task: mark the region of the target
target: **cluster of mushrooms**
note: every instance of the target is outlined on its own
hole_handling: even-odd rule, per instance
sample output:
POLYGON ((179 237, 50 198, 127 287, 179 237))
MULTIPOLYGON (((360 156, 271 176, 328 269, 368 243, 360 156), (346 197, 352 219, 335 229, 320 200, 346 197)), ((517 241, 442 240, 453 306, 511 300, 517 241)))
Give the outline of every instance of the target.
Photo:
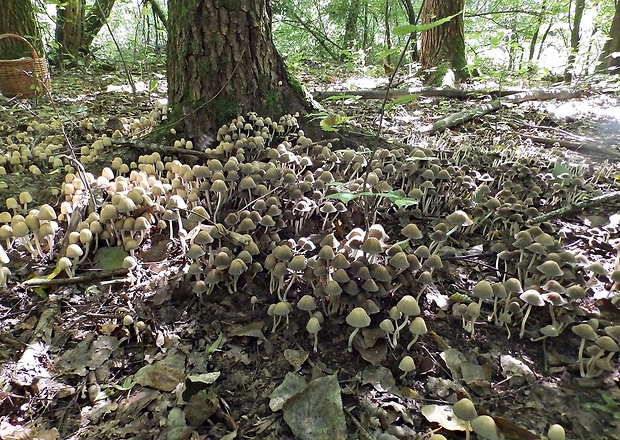
MULTIPOLYGON (((615 287, 620 281, 618 269, 611 274, 564 249, 548 224, 529 226, 526 222, 546 210, 598 193, 593 184, 605 182, 605 171, 586 179, 586 169, 577 164, 565 166, 519 154, 517 148, 505 149, 494 155, 473 154, 464 147, 450 149, 441 141, 432 149, 340 149, 312 142, 299 128, 295 115, 273 120, 250 113, 221 127, 217 134, 218 146, 204 151, 213 158, 192 165, 154 152, 128 164, 116 157, 97 177, 52 154, 58 148, 54 137, 34 155, 23 154, 29 134, 7 138, 8 152, 2 158, 14 171, 27 170, 35 157, 41 167, 65 167, 66 174, 58 206, 29 207, 27 197, 6 201, 6 211, 0 214, 0 235, 6 251, 26 251, 35 259, 50 258, 70 276, 101 246, 123 246, 129 255, 123 265, 131 271, 140 270, 140 246, 155 233, 166 234, 182 248, 185 273, 198 297, 205 299, 214 292, 251 292, 252 305, 266 304, 265 313, 272 317, 271 331, 275 332, 289 321, 292 314, 305 314, 313 349, 318 350, 318 335, 326 318, 341 316, 351 328, 347 349, 359 344, 366 347, 380 339, 404 354, 400 366, 404 376, 416 369, 413 359, 408 353, 427 330, 420 301, 425 289, 435 282, 447 259, 457 254, 462 237, 479 237, 496 256, 490 278, 473 285, 469 296, 456 298, 452 311, 472 337, 482 321, 507 329, 509 338, 514 328, 535 340, 557 336, 568 327, 582 338, 579 360, 581 375, 593 376, 610 369, 612 356, 619 350, 618 326, 599 326, 581 319, 585 314, 579 303, 588 294, 587 283, 593 277, 608 277, 615 287), (69 225, 75 206, 92 197, 96 204, 69 234, 69 245, 61 256, 55 234, 69 225), (545 313, 532 324, 531 315, 535 309, 545 309, 545 313), (388 234, 382 226, 389 219, 398 225, 388 234), (262 295, 253 286, 259 282, 267 286, 262 295), (374 337, 359 338, 364 331, 374 337), (586 340, 594 343, 585 349, 586 340)), ((112 146, 114 136, 101 137, 80 151, 80 161, 87 165, 112 146)), ((5 252, 0 252, 0 282, 6 287, 9 260, 5 252)), ((151 122, 138 120, 124 128, 129 131, 151 126, 151 122)), ((193 149, 192 141, 177 140, 176 148, 193 149)), ((156 117, 161 117, 166 108, 158 108, 156 117)))

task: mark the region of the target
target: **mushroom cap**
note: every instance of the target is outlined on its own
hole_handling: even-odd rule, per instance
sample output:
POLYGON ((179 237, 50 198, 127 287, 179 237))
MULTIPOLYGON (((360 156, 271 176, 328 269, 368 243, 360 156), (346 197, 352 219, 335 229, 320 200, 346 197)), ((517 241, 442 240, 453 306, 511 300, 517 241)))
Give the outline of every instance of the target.
POLYGON ((443 267, 443 263, 440 256, 436 254, 432 254, 425 261, 423 266, 432 269, 438 269, 443 267))
POLYGON ((620 325, 616 325, 614 326, 608 326, 604 328, 605 333, 617 341, 620 342, 620 325))
POLYGON ((500 440, 497 432, 497 427, 494 420, 490 416, 486 415, 482 415, 477 417, 470 422, 473 429, 477 434, 487 440, 500 440))
POLYGON ((392 321, 391 320, 386 318, 379 324, 379 328, 383 330, 388 333, 393 333, 395 330, 395 328, 392 321))
POLYGON ((393 267, 397 269, 408 269, 409 267, 409 262, 407 258, 407 254, 401 250, 401 251, 397 252, 388 260, 388 264, 393 267))
POLYGON ((276 303, 273 309, 273 314, 277 316, 285 316, 289 314, 291 310, 288 303, 286 302, 281 301, 277 303, 276 303))
POLYGON ((477 412, 473 403, 470 399, 466 398, 462 398, 454 404, 452 409, 455 416, 462 420, 468 421, 472 420, 478 416, 477 412))
POLYGON ((586 323, 582 323, 574 326, 571 329, 573 333, 582 338, 592 341, 596 340, 598 337, 598 335, 594 329, 590 325, 586 323))
POLYGON ((311 317, 308 321, 306 326, 306 330, 311 334, 316 334, 320 331, 321 327, 319 320, 315 317, 311 317))
POLYGON ((547 435, 548 440, 565 440, 565 431, 563 427, 558 424, 554 424, 549 427, 549 429, 547 435))
POLYGON ((368 237, 362 244, 360 248, 365 252, 371 254, 378 254, 382 253, 384 249, 382 244, 380 240, 375 237, 368 237))
POLYGON ((316 301, 314 297, 308 294, 306 294, 301 297, 297 303, 297 307, 301 310, 306 311, 311 311, 315 309, 316 309, 316 301))
POLYGON ((418 303, 416 299, 410 295, 404 295, 398 302, 396 306, 399 311, 403 314, 409 316, 415 316, 420 314, 420 309, 418 303))
POLYGON ((428 247, 424 245, 420 245, 414 252, 414 256, 415 255, 420 258, 427 258, 431 255, 428 247))
POLYGON ((357 328, 361 328, 366 327, 370 324, 371 320, 369 316, 365 310, 361 307, 356 307, 350 312, 346 318, 347 324, 353 327, 357 328))
POLYGON ((413 223, 410 223, 401 229, 401 233, 405 236, 410 239, 417 240, 423 238, 423 234, 422 233, 419 229, 417 225, 413 223))
POLYGON ((558 264, 558 263, 552 260, 548 260, 535 267, 539 270, 539 271, 548 276, 555 277, 562 276, 564 273, 558 264))
POLYGON ((416 317, 412 322, 409 327, 410 332, 415 335, 423 335, 427 333, 427 327, 423 318, 421 317, 416 317))
POLYGON ((519 297, 520 299, 528 304, 541 307, 545 305, 544 300, 542 296, 537 290, 533 289, 528 289, 522 293, 519 297))
POLYGON ((232 260, 228 269, 228 273, 231 275, 235 276, 240 275, 245 272, 248 268, 246 264, 243 260, 239 258, 236 258, 232 260))
POLYGON ((613 352, 617 352, 620 351, 620 347, 616 341, 612 338, 609 336, 601 336, 595 340, 595 344, 600 347, 607 351, 613 352))
POLYGON ((481 280, 473 287, 472 292, 474 297, 478 298, 483 300, 492 298, 494 295, 493 289, 491 285, 487 280, 481 280))
POLYGON ((66 252, 66 256, 69 258, 75 258, 79 257, 83 255, 83 251, 79 245, 75 244, 70 244, 67 248, 66 252))
POLYGON ((407 355, 401 360, 398 367, 401 371, 405 372, 409 372, 415 370, 416 366, 414 361, 412 357, 407 355))
POLYGON ((447 216, 446 215, 446 220, 454 226, 469 226, 473 224, 473 222, 465 212, 461 210, 457 210, 447 216))

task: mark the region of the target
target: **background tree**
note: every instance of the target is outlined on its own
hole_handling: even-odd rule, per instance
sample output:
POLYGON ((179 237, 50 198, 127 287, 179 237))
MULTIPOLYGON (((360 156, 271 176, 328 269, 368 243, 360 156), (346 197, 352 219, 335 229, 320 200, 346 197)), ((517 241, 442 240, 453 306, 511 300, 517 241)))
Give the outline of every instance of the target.
POLYGON ((83 29, 83 35, 81 39, 81 50, 84 54, 89 53, 92 42, 99 32, 109 17, 116 0, 95 0, 95 2, 88 10, 85 14, 85 17, 83 29))
POLYGON ((567 83, 571 81, 574 73, 576 56, 579 50, 580 37, 581 23, 585 6, 585 0, 576 0, 574 5, 575 9, 572 22, 570 44, 570 52, 568 58, 567 65, 564 74, 564 79, 567 83))
MULTIPOLYGON (((9 33, 17 34, 26 37, 35 48, 39 55, 43 56, 43 47, 40 30, 37 24, 35 12, 31 0, 3 0, 2 3, 0 17, 0 34, 9 33)), ((14 39, 5 38, 0 43, 0 51, 2 59, 17 59, 23 56, 32 56, 30 51, 24 43, 14 39)))
POLYGON ((609 36, 605 44, 599 60, 599 64, 597 66, 597 71, 602 72, 606 72, 612 74, 620 74, 620 1, 617 1, 611 27, 609 32, 609 36))
POLYGON ((451 15, 458 14, 450 21, 421 33, 420 61, 422 69, 429 71, 434 68, 434 72, 427 76, 427 82, 431 84, 441 84, 449 73, 453 72, 456 81, 467 79, 470 75, 466 65, 463 14, 464 0, 425 0, 421 13, 422 17, 422 24, 428 24, 451 15))
POLYGON ((301 90, 290 82, 283 62, 273 43, 272 38, 270 11, 266 0, 239 0, 235 1, 215 0, 169 0, 168 7, 168 81, 169 99, 178 119, 183 119, 186 136, 195 138, 203 134, 213 135, 220 126, 238 115, 253 110, 264 116, 274 117, 304 109, 301 90))
POLYGON ((57 46, 56 61, 62 63, 67 61, 71 64, 75 64, 79 57, 80 50, 82 43, 85 8, 85 0, 68 0, 58 4, 57 8, 56 25, 56 34, 55 38, 57 46))

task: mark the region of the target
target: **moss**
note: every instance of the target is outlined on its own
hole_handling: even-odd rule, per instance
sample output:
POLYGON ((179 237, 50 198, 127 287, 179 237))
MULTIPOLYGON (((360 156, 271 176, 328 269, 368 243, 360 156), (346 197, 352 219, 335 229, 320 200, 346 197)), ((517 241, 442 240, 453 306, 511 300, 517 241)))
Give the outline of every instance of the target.
POLYGON ((219 95, 206 106, 209 108, 208 112, 216 122, 216 126, 220 126, 224 123, 227 123, 238 115, 238 109, 236 103, 232 101, 228 98, 224 96, 219 95))

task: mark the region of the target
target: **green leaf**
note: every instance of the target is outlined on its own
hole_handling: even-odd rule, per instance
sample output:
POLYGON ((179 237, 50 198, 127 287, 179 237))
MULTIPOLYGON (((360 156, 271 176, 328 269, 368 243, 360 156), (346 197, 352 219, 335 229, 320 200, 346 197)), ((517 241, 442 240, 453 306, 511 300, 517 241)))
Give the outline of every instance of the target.
POLYGON ((118 269, 122 268, 123 260, 128 254, 122 246, 117 246, 113 247, 104 247, 100 248, 95 256, 95 266, 97 269, 110 270, 118 269))
POLYGON ((393 201, 396 206, 400 208, 403 208, 416 205, 420 202, 416 199, 411 198, 407 197, 399 197, 393 201))
POLYGON ((223 340, 223 333, 220 333, 217 339, 205 349, 206 354, 208 355, 215 352, 219 350, 223 340))
POLYGON ((321 120, 320 124, 321 128, 325 131, 336 131, 336 127, 350 120, 356 118, 352 116, 344 116, 333 114, 331 114, 321 120))
POLYGON ((355 199, 360 197, 361 195, 360 193, 344 192, 340 192, 338 193, 330 194, 325 197, 328 199, 335 199, 340 201, 345 204, 355 199))
POLYGON ((409 95, 393 99, 391 103, 392 105, 396 105, 405 104, 418 99, 420 95, 415 94, 413 95, 409 95))
POLYGON ((405 25, 399 26, 393 29, 393 35, 404 35, 412 33, 425 31, 441 25, 449 21, 453 18, 461 14, 463 11, 458 12, 458 13, 448 17, 443 18, 434 22, 422 25, 405 25))

